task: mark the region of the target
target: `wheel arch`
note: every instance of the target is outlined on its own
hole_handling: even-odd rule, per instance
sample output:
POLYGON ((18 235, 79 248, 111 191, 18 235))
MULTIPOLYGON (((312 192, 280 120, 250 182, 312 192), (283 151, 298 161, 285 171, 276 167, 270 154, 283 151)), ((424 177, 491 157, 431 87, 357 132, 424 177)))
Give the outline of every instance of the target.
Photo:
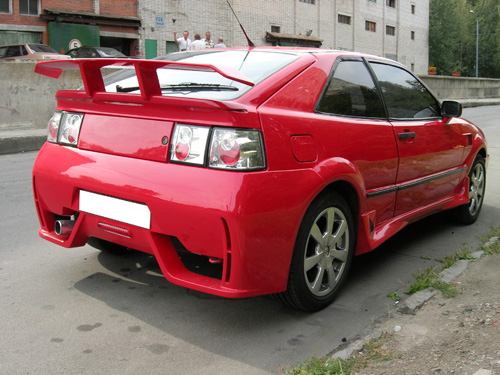
POLYGON ((316 196, 313 200, 309 205, 310 206, 314 201, 320 197, 325 194, 327 195, 334 192, 340 195, 346 202, 350 210, 353 217, 354 228, 355 232, 355 248, 357 243, 357 239, 359 235, 360 215, 360 201, 357 189, 355 187, 352 183, 346 180, 337 180, 324 187, 316 196))

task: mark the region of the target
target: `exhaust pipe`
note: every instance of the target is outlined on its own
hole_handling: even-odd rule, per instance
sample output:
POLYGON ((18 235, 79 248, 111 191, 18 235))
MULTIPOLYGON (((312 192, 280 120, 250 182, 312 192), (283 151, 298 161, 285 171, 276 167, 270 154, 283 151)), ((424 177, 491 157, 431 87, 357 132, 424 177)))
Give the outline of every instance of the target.
POLYGON ((62 235, 66 236, 71 234, 72 231, 76 221, 74 220, 57 220, 55 223, 55 233, 58 235, 62 235))

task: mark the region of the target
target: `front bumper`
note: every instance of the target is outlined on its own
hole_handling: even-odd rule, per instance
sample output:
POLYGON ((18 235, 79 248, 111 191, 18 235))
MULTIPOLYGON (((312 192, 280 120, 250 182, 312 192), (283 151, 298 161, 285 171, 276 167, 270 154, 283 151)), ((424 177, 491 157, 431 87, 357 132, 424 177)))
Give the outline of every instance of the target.
POLYGON ((321 181, 317 174, 311 170, 271 171, 244 173, 216 170, 137 159, 87 151, 46 143, 40 151, 33 169, 33 183, 35 202, 41 225, 39 233, 42 238, 67 248, 85 245, 90 237, 96 237, 154 255, 167 279, 178 285, 223 297, 238 298, 279 292, 286 289, 289 268, 297 232, 304 213, 321 181), (119 213, 111 218, 80 211, 81 190, 145 206, 150 212, 149 228, 121 221, 119 213), (179 241, 189 252, 222 261, 222 274, 220 278, 205 276, 189 271, 182 262, 174 246, 179 241), (55 220, 70 217, 77 217, 73 230, 67 235, 56 235, 54 227, 55 220))

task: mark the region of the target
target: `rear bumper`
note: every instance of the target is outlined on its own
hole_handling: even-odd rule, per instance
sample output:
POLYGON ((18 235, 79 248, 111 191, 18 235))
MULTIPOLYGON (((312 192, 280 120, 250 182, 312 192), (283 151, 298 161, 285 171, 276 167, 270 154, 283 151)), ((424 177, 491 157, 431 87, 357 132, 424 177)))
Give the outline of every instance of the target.
POLYGON ((123 157, 87 151, 46 143, 40 151, 33 169, 33 183, 35 202, 41 225, 40 237, 67 248, 85 245, 89 237, 95 237, 155 255, 166 278, 173 283, 189 288, 225 297, 238 298, 279 292, 286 289, 288 272, 298 227, 313 193, 321 183, 317 174, 310 170, 241 173, 206 169, 123 157), (111 219, 80 211, 80 194, 82 190, 147 206, 151 214, 149 229, 119 221, 119 216, 111 219), (173 238, 178 239, 189 252, 223 260, 222 274, 220 278, 214 278, 191 272, 185 267, 173 245, 173 238), (54 230, 55 219, 73 215, 77 217, 74 228, 69 235, 57 235, 54 230))

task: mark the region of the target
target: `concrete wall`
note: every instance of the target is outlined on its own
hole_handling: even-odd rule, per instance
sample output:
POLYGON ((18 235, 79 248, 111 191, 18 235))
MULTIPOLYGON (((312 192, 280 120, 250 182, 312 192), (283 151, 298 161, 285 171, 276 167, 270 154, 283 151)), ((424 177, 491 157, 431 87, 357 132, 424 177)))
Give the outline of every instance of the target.
POLYGON ((490 98, 500 98, 500 79, 478 78, 439 76, 433 76, 425 75, 420 77, 440 99, 467 99, 490 98))
POLYGON ((4 61, 0 62, 0 126, 4 129, 16 129, 20 126, 35 128, 44 128, 52 115, 56 107, 55 93, 59 90, 64 89, 75 89, 83 85, 79 70, 64 72, 58 80, 38 74, 34 72, 35 65, 35 61, 17 61, 4 61))
MULTIPOLYGON (((76 89, 83 84, 78 70, 64 72, 58 80, 34 73, 35 61, 1 61, 0 66, 0 129, 14 130, 22 128, 45 128, 56 107, 55 93, 59 90, 68 89, 76 89)), ((459 99, 486 98, 500 98, 500 79, 469 78, 437 76, 422 76, 423 81, 427 84, 440 99, 452 98, 459 99)))

